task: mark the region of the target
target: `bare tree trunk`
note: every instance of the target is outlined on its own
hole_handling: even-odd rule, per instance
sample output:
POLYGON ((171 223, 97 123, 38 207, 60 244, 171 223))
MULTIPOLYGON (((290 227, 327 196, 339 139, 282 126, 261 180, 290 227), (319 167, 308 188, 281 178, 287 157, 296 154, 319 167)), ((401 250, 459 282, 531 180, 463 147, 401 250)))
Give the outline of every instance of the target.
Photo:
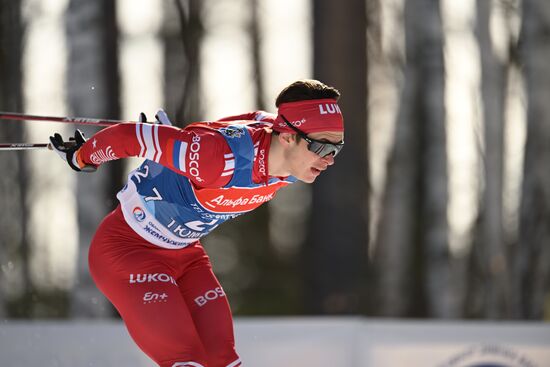
POLYGON ((420 316, 449 317, 455 315, 449 291, 451 279, 448 248, 447 199, 447 167, 444 98, 444 72, 441 19, 438 1, 431 0, 413 1, 409 0, 405 4, 406 49, 407 61, 404 90, 397 122, 393 151, 388 162, 388 178, 376 249, 375 262, 378 285, 379 309, 376 313, 388 316, 420 316))
MULTIPOLYGON (((17 292, 21 297, 17 304, 17 316, 28 316, 32 314, 32 304, 31 300, 34 289, 31 278, 30 263, 30 246, 27 231, 28 211, 28 160, 26 152, 5 152, 0 154, 0 166, 6 174, 0 176, 0 200, 2 204, 2 212, 0 219, 0 317, 7 315, 6 304, 8 300, 3 291, 9 286, 5 284, 17 279, 21 285, 17 292)), ((22 44, 24 30, 21 13, 21 1, 0 0, 0 110, 23 112, 22 70, 22 44)), ((13 121, 3 121, 0 127, 0 140, 8 142, 17 142, 24 141, 25 131, 21 122, 13 121)))
POLYGON ((401 99, 401 104, 397 121, 392 151, 388 160, 386 187, 384 194, 376 247, 373 263, 376 282, 375 300, 372 304, 376 306, 372 311, 374 315, 389 316, 395 317, 410 314, 410 293, 417 280, 413 276, 413 255, 418 245, 418 240, 415 225, 415 210, 418 206, 418 182, 419 170, 417 161, 419 153, 418 141, 415 134, 419 132, 417 118, 410 118, 414 113, 414 95, 417 90, 418 78, 416 71, 411 66, 407 66, 405 73, 405 84, 401 99))
POLYGON ((266 110, 264 82, 262 71, 261 45, 262 37, 260 30, 259 0, 250 0, 251 17, 249 26, 250 30, 252 53, 253 79, 254 77, 255 93, 256 109, 262 110, 266 110))
POLYGON ((419 117, 424 120, 424 146, 421 155, 423 200, 420 214, 425 261, 425 274, 428 315, 432 317, 452 317, 456 312, 452 303, 447 213, 448 199, 448 187, 446 143, 445 82, 445 74, 443 54, 443 32, 439 0, 424 0, 420 1, 407 1, 405 10, 411 13, 411 21, 415 23, 414 28, 420 33, 418 36, 421 43, 414 52, 418 58, 421 73, 422 91, 421 109, 419 117))
POLYGON ((165 12, 165 24, 163 32, 165 56, 165 109, 168 114, 177 125, 182 126, 191 122, 200 120, 202 115, 200 100, 200 47, 204 32, 201 17, 203 3, 199 0, 175 0, 171 2, 165 2, 164 8, 165 12))
POLYGON ((515 304, 515 316, 519 318, 540 319, 549 315, 549 311, 544 309, 550 293, 550 171, 547 166, 550 161, 550 66, 550 43, 547 38, 550 33, 550 3, 544 0, 523 0, 523 16, 521 37, 522 41, 521 57, 523 61, 528 101, 527 120, 527 139, 525 149, 524 171, 520 217, 519 242, 515 259, 514 292, 517 296, 515 304))
POLYGON ((308 238, 304 250, 303 258, 306 283, 306 308, 309 313, 329 313, 334 314, 357 313, 363 311, 364 282, 366 273, 368 238, 368 184, 367 109, 367 58, 366 41, 367 23, 365 1, 341 1, 321 0, 313 2, 314 36, 314 77, 339 89, 342 94, 340 102, 345 121, 345 147, 335 164, 313 184, 313 200, 308 238))
MULTIPOLYGON (((119 93, 116 18, 114 2, 106 0, 99 1, 71 0, 67 12, 67 37, 69 52, 67 93, 71 111, 74 115, 109 118, 119 118, 119 93)), ((89 275, 87 268, 87 254, 91 239, 102 218, 114 206, 114 194, 121 183, 121 163, 111 162, 93 174, 78 173, 77 194, 78 200, 79 244, 77 284, 72 295, 72 315, 76 317, 104 317, 112 314, 112 308, 96 288, 89 275)), ((97 130, 90 128, 85 130, 89 137, 97 130)))
MULTIPOLYGON (((471 262, 476 266, 470 270, 469 277, 480 277, 479 281, 470 281, 469 300, 468 304, 481 306, 481 315, 488 318, 493 319, 505 317, 510 314, 509 283, 506 249, 503 227, 503 206, 504 140, 504 121, 506 78, 506 67, 495 55, 489 29, 491 12, 491 2, 487 0, 477 1, 477 34, 481 58, 483 111, 485 132, 485 155, 484 159, 485 171, 485 182, 480 213, 481 217, 478 221, 474 246, 471 256, 479 257, 471 262)), ((468 312, 475 315, 475 309, 468 312)))

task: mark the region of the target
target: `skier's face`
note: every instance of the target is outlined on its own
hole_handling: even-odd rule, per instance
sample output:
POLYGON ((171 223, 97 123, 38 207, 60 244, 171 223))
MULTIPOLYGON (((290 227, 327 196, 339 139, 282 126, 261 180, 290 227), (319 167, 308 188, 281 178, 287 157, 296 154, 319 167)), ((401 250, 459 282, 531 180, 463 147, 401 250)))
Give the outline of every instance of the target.
MULTIPOLYGON (((322 157, 308 149, 308 142, 303 139, 295 139, 291 148, 288 152, 288 157, 291 164, 290 170, 292 175, 301 181, 308 183, 312 183, 320 174, 330 166, 334 164, 334 157, 332 154, 322 157)), ((343 141, 343 132, 319 132, 317 133, 312 133, 307 135, 309 138, 330 143, 336 144, 343 141)))

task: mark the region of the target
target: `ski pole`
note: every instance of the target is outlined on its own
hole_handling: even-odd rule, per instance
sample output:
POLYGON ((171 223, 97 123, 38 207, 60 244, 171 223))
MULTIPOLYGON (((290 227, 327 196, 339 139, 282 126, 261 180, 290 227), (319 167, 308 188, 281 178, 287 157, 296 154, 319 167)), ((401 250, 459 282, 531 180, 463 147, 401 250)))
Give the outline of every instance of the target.
MULTIPOLYGON (((0 151, 28 150, 32 150, 43 149, 53 150, 51 143, 0 143, 0 151)), ((64 146, 68 148, 73 147, 75 144, 74 138, 70 138, 68 142, 64 142, 64 146)))
POLYGON ((0 112, 0 120, 19 120, 40 121, 44 121, 66 123, 86 125, 107 126, 113 125, 121 123, 135 123, 135 121, 124 121, 120 120, 100 119, 89 118, 75 117, 61 117, 49 116, 31 115, 19 113, 5 112, 0 112))
POLYGON ((25 150, 49 149, 51 150, 52 149, 50 144, 48 143, 2 143, 4 144, 0 144, 0 151, 4 151, 25 150))

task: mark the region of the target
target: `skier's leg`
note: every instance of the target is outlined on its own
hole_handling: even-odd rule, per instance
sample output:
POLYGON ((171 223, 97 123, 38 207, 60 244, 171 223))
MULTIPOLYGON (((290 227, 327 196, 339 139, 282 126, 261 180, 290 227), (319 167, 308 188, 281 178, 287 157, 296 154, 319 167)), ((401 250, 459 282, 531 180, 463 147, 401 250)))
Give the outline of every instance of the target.
MULTIPOLYGON (((117 309, 123 319, 130 334, 138 346, 159 365, 164 367, 183 366, 206 367, 206 356, 187 304, 181 294, 176 280, 180 274, 174 264, 173 256, 182 253, 177 250, 167 250, 154 247, 135 235, 124 223, 120 223, 120 217, 110 215, 101 224, 91 244, 89 256, 90 271, 96 284, 117 309)), ((186 257, 203 256, 202 248, 197 250, 190 248, 184 249, 186 257)))
POLYGON ((178 280, 178 284, 189 309, 198 333, 206 352, 208 367, 236 367, 242 365, 235 349, 232 314, 225 293, 212 271, 209 260, 206 255, 189 269, 178 280))

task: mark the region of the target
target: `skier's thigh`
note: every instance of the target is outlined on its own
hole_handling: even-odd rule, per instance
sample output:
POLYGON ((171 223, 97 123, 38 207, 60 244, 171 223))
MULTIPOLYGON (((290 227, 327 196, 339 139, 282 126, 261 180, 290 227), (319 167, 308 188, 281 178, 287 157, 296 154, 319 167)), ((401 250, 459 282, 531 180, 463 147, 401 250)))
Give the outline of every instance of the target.
POLYGON ((165 272, 149 270, 148 274, 141 274, 131 276, 129 281, 119 285, 120 289, 115 295, 110 297, 125 323, 130 334, 138 346, 154 360, 162 366, 171 366, 176 363, 191 362, 201 365, 205 365, 205 353, 199 336, 194 325, 189 309, 171 275, 165 272), (137 279, 138 275, 143 278, 137 279))
POLYGON ((233 323, 231 312, 225 293, 212 271, 209 262, 203 261, 204 265, 195 267, 178 280, 181 292, 188 306, 196 328, 206 352, 209 367, 215 367, 236 366, 240 365, 239 358, 235 350, 233 323))

